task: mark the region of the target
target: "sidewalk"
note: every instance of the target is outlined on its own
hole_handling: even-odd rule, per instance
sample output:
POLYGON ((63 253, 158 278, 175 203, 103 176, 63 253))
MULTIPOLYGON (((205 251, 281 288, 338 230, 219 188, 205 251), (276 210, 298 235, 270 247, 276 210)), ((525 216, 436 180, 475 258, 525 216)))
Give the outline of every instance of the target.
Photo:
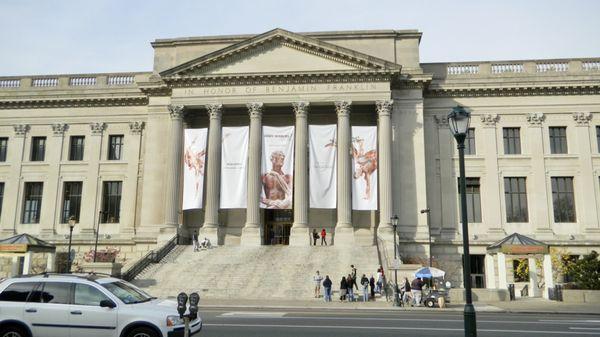
MULTIPOLYGON (((394 307, 392 303, 384 300, 380 300, 373 302, 345 302, 335 301, 327 303, 321 299, 293 300, 274 299, 270 300, 267 299, 263 300, 241 299, 237 300, 229 299, 201 299, 200 304, 201 308, 248 308, 271 309, 312 309, 359 310, 380 310, 442 312, 462 312, 464 308, 464 303, 454 303, 448 304, 448 307, 443 309, 438 308, 414 307, 394 307)), ((583 304, 569 304, 541 299, 533 298, 535 299, 523 299, 511 302, 494 302, 490 303, 474 302, 476 312, 539 313, 568 314, 591 314, 600 315, 600 303, 596 304, 585 303, 583 304)))

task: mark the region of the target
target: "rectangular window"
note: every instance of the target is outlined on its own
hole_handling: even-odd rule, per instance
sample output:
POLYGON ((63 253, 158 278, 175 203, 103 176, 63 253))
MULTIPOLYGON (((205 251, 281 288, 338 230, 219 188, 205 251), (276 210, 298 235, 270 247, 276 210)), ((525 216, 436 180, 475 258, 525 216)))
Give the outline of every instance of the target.
POLYGON ((118 223, 120 219, 120 209, 121 195, 122 181, 107 181, 103 183, 103 192, 102 223, 118 223))
POLYGON ((3 137, 1 138, 0 139, 0 162, 5 162, 7 157, 8 139, 7 137, 3 137))
POLYGON ((43 182, 26 182, 24 186, 24 197, 22 219, 22 223, 27 224, 35 223, 39 223, 41 209, 43 188, 43 182))
POLYGON ((122 135, 112 135, 110 136, 109 137, 109 149, 108 160, 121 160, 122 158, 123 142, 124 136, 122 135))
POLYGON ((549 131, 550 147, 552 154, 564 154, 568 153, 567 141, 566 132, 566 127, 549 127, 549 131))
POLYGON ((31 149, 31 155, 30 160, 33 161, 44 161, 45 153, 45 147, 46 137, 34 137, 32 138, 31 149))
POLYGON ((475 133, 475 129, 473 128, 469 128, 467 132, 466 138, 465 141, 465 155, 475 155, 476 153, 475 133))
POLYGON ((600 154, 600 126, 596 126, 596 130, 597 146, 598 151, 600 154))
POLYGON ((528 208, 527 204, 526 181, 526 177, 505 177, 504 180, 505 197, 507 222, 528 222, 528 208))
POLYGON ((514 127, 509 128, 503 128, 504 150, 504 154, 521 154, 520 130, 520 128, 514 127))
POLYGON ((0 217, 2 213, 3 198, 4 192, 4 182, 0 182, 0 217))
POLYGON ((485 288, 485 255, 478 255, 474 254, 470 256, 470 262, 471 276, 472 284, 473 288, 485 288))
POLYGON ((526 272, 528 269, 528 259, 524 258, 520 259, 514 259, 513 262, 513 274, 514 282, 525 282, 529 281, 529 276, 526 272))
POLYGON ((63 199, 63 203, 62 210, 61 223, 67 223, 72 215, 75 219, 75 220, 79 221, 80 217, 81 196, 82 192, 82 182, 64 182, 63 199))
MULTIPOLYGON (((481 206, 480 187, 479 178, 466 178, 466 189, 467 209, 468 223, 481 223, 481 206)), ((459 196, 460 194, 460 179, 458 180, 459 186, 459 196)))
POLYGON ((69 159, 69 160, 74 161, 79 161, 83 160, 84 150, 84 143, 85 137, 83 136, 71 136, 70 138, 69 159))
POLYGON ((576 217, 574 196, 573 187, 573 177, 552 177, 551 180, 553 202, 554 218, 554 222, 576 222, 576 217))

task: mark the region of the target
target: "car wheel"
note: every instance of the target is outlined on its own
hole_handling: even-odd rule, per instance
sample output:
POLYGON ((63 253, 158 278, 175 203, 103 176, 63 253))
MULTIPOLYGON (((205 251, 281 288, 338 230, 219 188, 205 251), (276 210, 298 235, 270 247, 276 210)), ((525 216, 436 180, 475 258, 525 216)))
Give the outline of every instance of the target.
POLYGON ((139 327, 134 329, 126 335, 128 336, 126 337, 158 337, 158 336, 154 330, 150 328, 144 327, 139 327))
POLYGON ((1 329, 0 330, 0 337, 27 337, 28 335, 27 333, 23 331, 23 329, 17 326, 8 326, 1 329))
POLYGON ((432 299, 427 299, 425 303, 426 307, 430 308, 434 308, 435 306, 435 301, 432 299))

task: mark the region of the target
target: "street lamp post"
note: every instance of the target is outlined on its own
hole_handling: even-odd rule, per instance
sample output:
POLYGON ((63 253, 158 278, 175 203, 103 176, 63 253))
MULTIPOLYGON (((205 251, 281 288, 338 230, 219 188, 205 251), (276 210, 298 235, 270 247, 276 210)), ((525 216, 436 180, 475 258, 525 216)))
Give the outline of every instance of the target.
POLYGON ((428 239, 429 241, 429 267, 432 267, 432 253, 431 236, 430 213, 430 209, 428 208, 420 210, 420 212, 421 214, 426 213, 427 215, 428 239))
POLYGON ((68 262, 67 273, 70 273, 71 271, 72 262, 71 253, 72 235, 74 227, 77 221, 75 217, 76 216, 71 216, 68 221, 69 225, 70 232, 69 235, 68 254, 68 262))
POLYGON ((466 109, 461 106, 456 106, 448 116, 448 120, 450 129, 457 142, 457 148, 459 152, 460 188, 461 214, 463 243, 463 275, 465 287, 465 295, 466 301, 464 309, 464 328, 466 337, 476 337, 477 333, 476 328, 476 314, 472 302, 471 280, 470 271, 470 261, 469 244, 466 193, 466 185, 464 155, 465 141, 469 126, 470 120, 470 114, 466 109))
POLYGON ((397 267, 396 263, 397 259, 397 245, 396 241, 397 229, 398 221, 399 219, 397 215, 394 215, 391 219, 393 227, 394 249, 394 306, 400 306, 399 295, 399 291, 397 277, 397 267))
POLYGON ((98 240, 99 236, 99 232, 100 224, 102 220, 102 215, 105 213, 101 210, 99 213, 98 223, 96 231, 95 245, 94 252, 94 257, 93 262, 96 262, 97 254, 98 240))

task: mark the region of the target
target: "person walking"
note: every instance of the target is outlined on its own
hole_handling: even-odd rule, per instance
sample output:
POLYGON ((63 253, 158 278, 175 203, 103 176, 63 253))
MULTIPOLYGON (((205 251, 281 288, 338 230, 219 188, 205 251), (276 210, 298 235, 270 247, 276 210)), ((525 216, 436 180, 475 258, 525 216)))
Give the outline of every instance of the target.
POLYGON ((325 228, 322 228, 321 233, 321 245, 325 244, 326 245, 327 245, 326 236, 326 232, 325 228))
POLYGON ((199 244, 197 230, 194 230, 194 231, 192 235, 193 251, 195 252, 199 251, 199 244))
POLYGON ((369 280, 371 296, 370 298, 371 300, 375 300, 375 279, 372 274, 369 280))
POLYGON ((367 302, 369 299, 369 294, 368 290, 369 284, 369 279, 365 276, 367 275, 363 274, 361 279, 361 283, 363 290, 363 302, 367 302))
POLYGON ((353 266, 355 265, 351 265, 351 274, 353 282, 352 285, 356 288, 357 292, 359 289, 357 285, 357 269, 353 266))
POLYGON ((422 294, 422 288, 423 284, 421 279, 419 278, 415 278, 411 283, 410 288, 411 286, 411 292, 413 296, 413 305, 420 306, 421 302, 422 294))
POLYGON ((324 299, 326 302, 330 302, 332 301, 331 294, 332 281, 330 279, 328 275, 326 275, 325 279, 322 284, 323 284, 324 290, 324 299))
POLYGON ((354 290, 353 283, 355 282, 353 279, 351 274, 349 274, 346 276, 347 286, 347 295, 348 301, 353 301, 355 300, 354 295, 354 290))
POLYGON ((320 296, 321 289, 320 289, 323 278, 320 274, 318 270, 317 270, 315 275, 313 277, 313 281, 315 284, 314 298, 319 298, 320 296))
POLYGON ((340 301, 342 301, 342 302, 346 299, 346 295, 348 286, 347 282, 346 277, 343 276, 340 283, 340 301))
POLYGON ((401 290, 401 299, 403 304, 405 305, 409 303, 409 300, 411 292, 411 288, 410 283, 406 277, 405 277, 400 290, 401 290))
POLYGON ((316 243, 319 238, 319 234, 318 234, 316 229, 313 229, 312 235, 313 239, 313 245, 316 246, 316 243))
POLYGON ((382 288, 383 284, 383 277, 382 268, 378 268, 377 271, 377 275, 376 286, 375 291, 381 295, 382 288))

